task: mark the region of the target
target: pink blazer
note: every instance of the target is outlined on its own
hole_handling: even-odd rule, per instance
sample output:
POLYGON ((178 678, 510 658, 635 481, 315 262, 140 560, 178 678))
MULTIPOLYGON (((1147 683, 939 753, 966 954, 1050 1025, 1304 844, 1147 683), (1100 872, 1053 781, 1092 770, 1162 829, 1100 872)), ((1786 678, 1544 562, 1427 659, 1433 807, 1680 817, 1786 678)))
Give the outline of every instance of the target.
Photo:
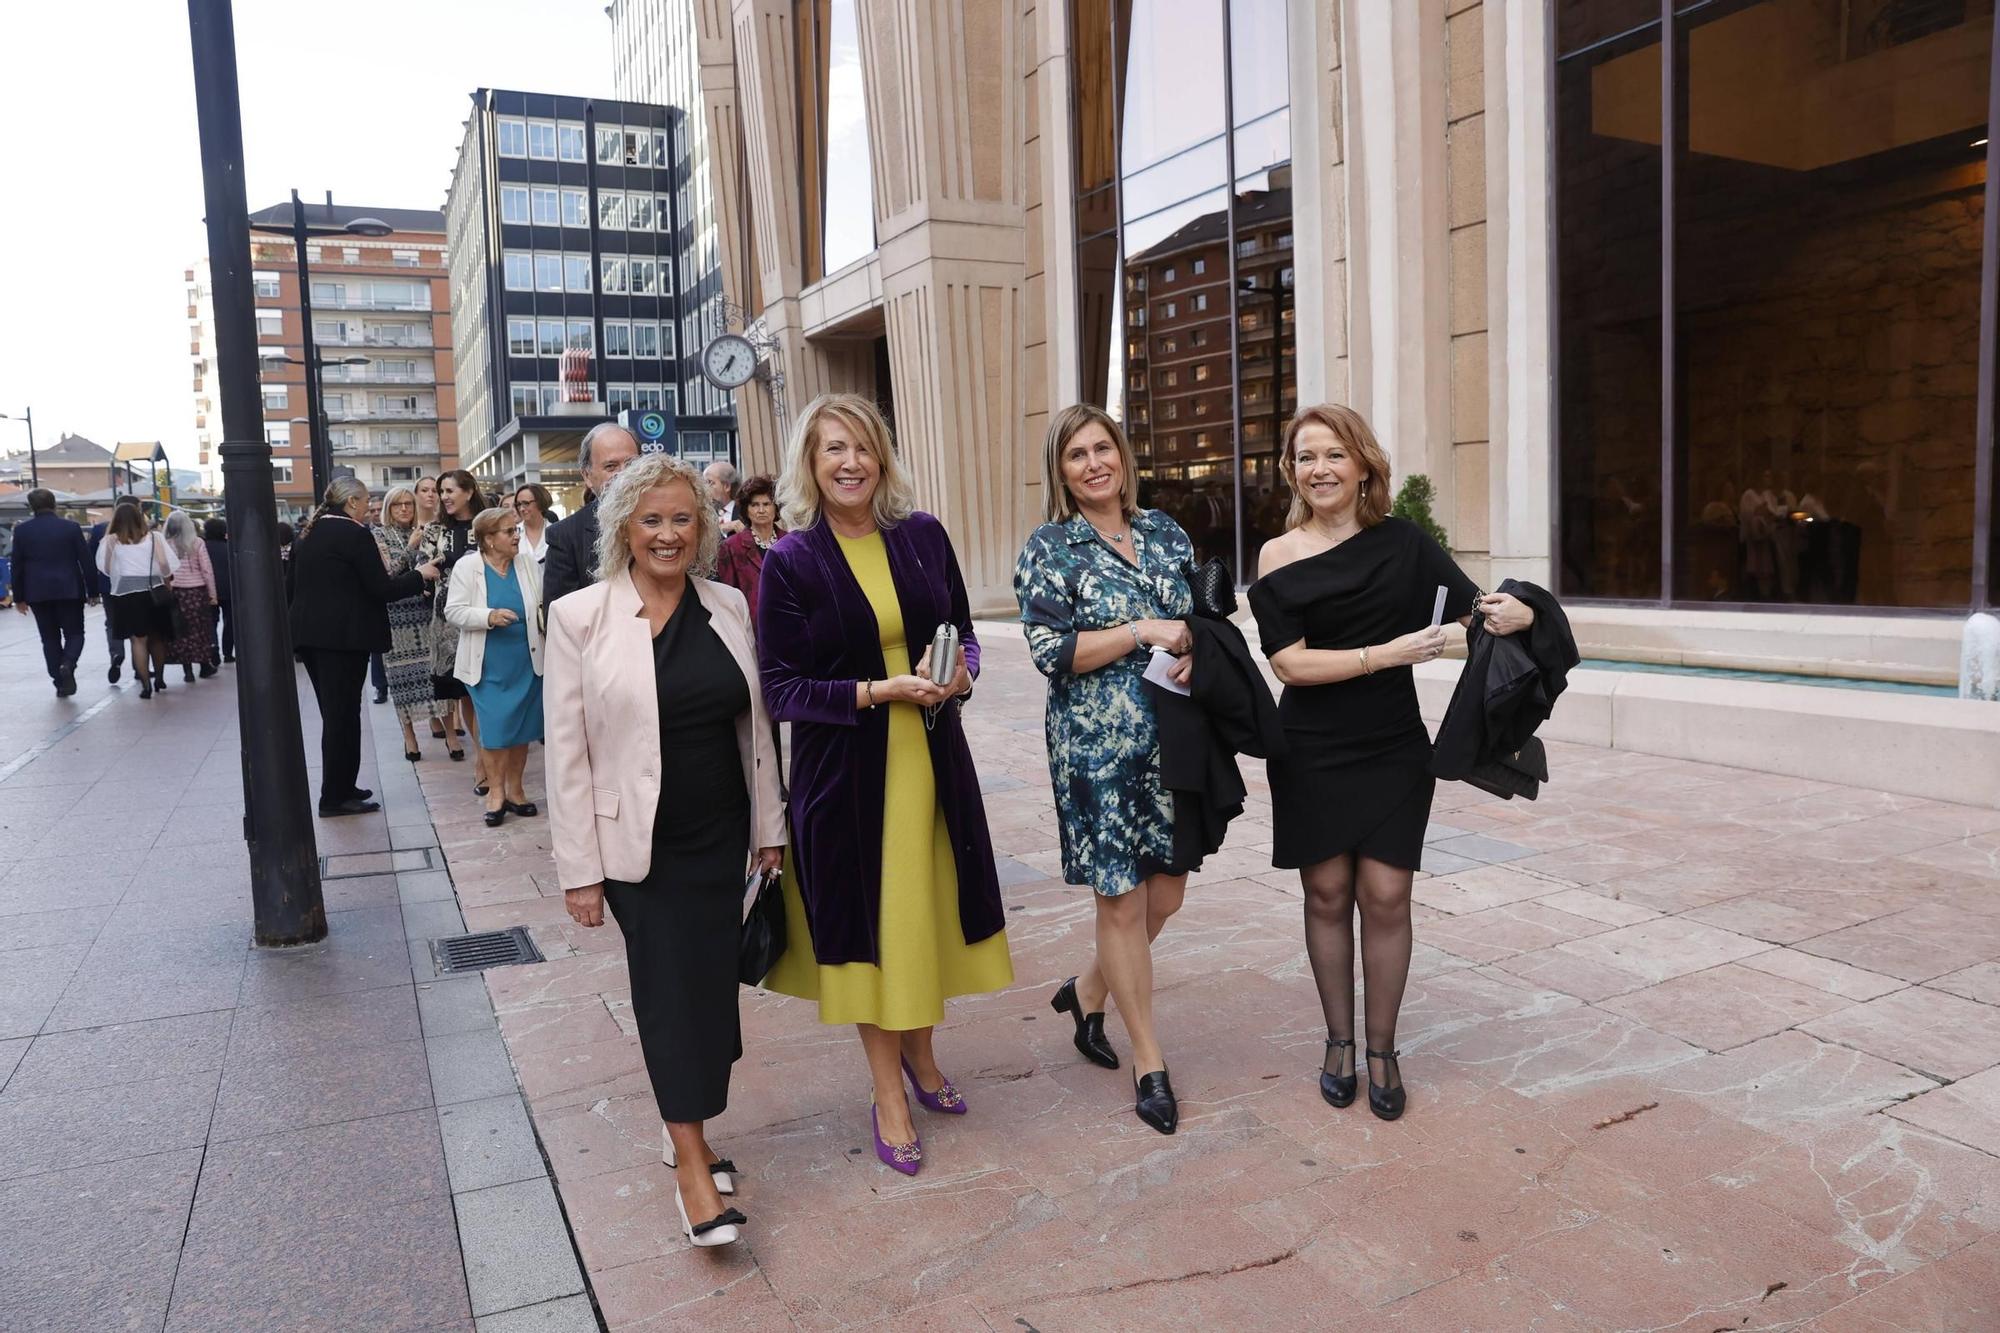
MULTIPOLYGON (((548 607, 544 667, 546 780, 558 882, 564 890, 596 885, 608 878, 632 883, 644 879, 649 869, 654 815, 673 756, 662 754, 653 646, 637 589, 628 570, 563 597, 548 607)), ((710 614, 714 629, 743 672, 752 706, 737 722, 739 746, 750 796, 753 846, 745 848, 746 870, 754 848, 784 845, 787 835, 773 732, 763 699, 757 658, 743 595, 732 587, 693 577, 689 584, 710 614)))

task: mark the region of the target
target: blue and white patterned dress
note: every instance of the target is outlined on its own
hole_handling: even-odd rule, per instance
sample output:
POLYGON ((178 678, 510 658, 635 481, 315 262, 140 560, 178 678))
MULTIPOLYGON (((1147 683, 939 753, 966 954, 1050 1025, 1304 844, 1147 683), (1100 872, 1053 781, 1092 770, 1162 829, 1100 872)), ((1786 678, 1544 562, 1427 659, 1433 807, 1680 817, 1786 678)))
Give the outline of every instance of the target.
POLYGON ((1175 520, 1159 510, 1141 510, 1130 519, 1136 565, 1115 553, 1080 514, 1063 523, 1044 524, 1030 536, 1016 564, 1015 587, 1033 663, 1049 679, 1045 729, 1066 881, 1112 897, 1129 891, 1150 875, 1168 869, 1172 851, 1172 798, 1162 785, 1155 712, 1141 681, 1150 656, 1138 649, 1092 672, 1072 671, 1077 634, 1145 619, 1180 619, 1191 613, 1192 599, 1182 568, 1194 555, 1191 541, 1175 520))

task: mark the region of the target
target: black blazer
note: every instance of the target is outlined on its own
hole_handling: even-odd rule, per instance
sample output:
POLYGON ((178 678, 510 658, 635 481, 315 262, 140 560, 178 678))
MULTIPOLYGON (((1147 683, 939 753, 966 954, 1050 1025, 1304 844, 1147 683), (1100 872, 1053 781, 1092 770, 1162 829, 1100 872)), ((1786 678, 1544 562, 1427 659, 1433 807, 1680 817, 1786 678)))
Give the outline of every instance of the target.
POLYGON ((368 653, 386 651, 391 645, 387 603, 422 593, 426 581, 416 569, 392 578, 387 572, 375 539, 365 527, 340 515, 328 514, 313 522, 305 537, 293 543, 290 563, 292 572, 291 629, 293 647, 368 653))
POLYGON ((1193 637, 1194 669, 1188 697, 1147 682, 1145 687, 1155 706, 1162 782, 1173 800, 1173 863, 1166 870, 1176 874, 1199 870, 1205 856, 1221 848, 1228 824, 1243 811, 1247 791, 1235 759, 1239 753, 1267 759, 1286 757, 1288 745, 1276 705, 1239 629, 1227 620, 1192 616, 1184 620, 1193 637))
POLYGON ((96 569, 97 552, 107 532, 109 522, 99 522, 89 527, 87 541, 87 573, 91 595, 102 597, 109 595, 109 578, 96 569))
POLYGON ((545 538, 547 547, 542 572, 545 609, 563 596, 588 586, 593 582, 598 538, 597 500, 593 499, 573 515, 549 527, 545 538))
POLYGON ((12 573, 14 598, 25 604, 77 600, 96 595, 97 574, 83 529, 75 521, 45 512, 18 524, 13 530, 12 573))
POLYGON ((1528 631, 1498 638, 1484 630, 1482 618, 1475 617, 1467 635, 1467 659, 1436 735, 1431 770, 1437 778, 1468 781, 1481 767, 1519 751, 1552 712, 1555 701, 1566 687, 1567 672, 1579 664, 1579 653, 1565 613, 1552 594, 1532 583, 1507 579, 1496 590, 1512 594, 1533 608, 1537 617, 1528 631))

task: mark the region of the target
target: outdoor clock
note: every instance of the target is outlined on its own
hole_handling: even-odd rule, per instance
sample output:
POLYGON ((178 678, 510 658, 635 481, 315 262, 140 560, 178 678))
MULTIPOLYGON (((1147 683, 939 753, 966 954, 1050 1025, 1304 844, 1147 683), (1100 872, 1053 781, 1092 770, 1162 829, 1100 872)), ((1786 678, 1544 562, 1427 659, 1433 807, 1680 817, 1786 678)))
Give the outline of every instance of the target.
POLYGON ((705 377, 718 388, 725 390, 737 389, 754 377, 757 369, 757 353, 751 342, 740 334, 724 332, 711 340, 701 354, 700 367, 705 377))

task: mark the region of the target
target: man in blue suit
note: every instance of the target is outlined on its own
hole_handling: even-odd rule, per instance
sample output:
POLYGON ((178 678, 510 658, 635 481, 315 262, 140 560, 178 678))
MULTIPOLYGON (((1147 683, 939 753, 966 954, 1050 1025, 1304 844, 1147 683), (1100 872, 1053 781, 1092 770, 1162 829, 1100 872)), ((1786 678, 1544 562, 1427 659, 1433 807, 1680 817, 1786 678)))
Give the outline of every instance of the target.
POLYGON ((14 583, 17 608, 24 614, 33 610, 49 673, 59 698, 76 693, 75 669, 83 649, 85 600, 95 592, 94 570, 81 526, 56 514, 54 493, 38 488, 28 495, 31 518, 14 529, 14 583))

